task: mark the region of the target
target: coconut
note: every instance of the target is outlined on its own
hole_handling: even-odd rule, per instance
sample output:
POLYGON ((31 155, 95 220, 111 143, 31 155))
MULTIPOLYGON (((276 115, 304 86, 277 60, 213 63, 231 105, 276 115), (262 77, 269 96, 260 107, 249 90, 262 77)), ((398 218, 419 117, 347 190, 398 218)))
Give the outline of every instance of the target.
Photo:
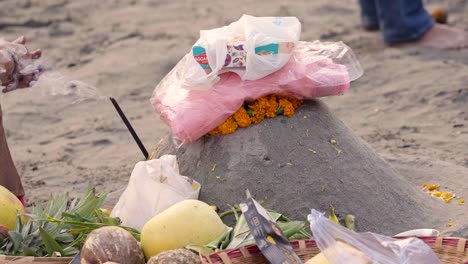
POLYGON ((151 259, 146 263, 149 264, 201 264, 200 257, 196 255, 196 254, 189 250, 181 248, 182 249, 178 249, 167 251, 162 252, 155 256, 151 257, 151 259))
POLYGON ((136 239, 135 239, 131 233, 122 228, 114 226, 109 226, 97 229, 91 232, 88 236, 81 250, 81 258, 80 260, 81 264, 113 263, 126 264, 145 264, 145 259, 136 239))
POLYGON ((19 212, 24 222, 24 208, 22 204, 18 198, 6 188, 0 185, 0 226, 2 226, 9 230, 14 230, 16 227, 17 215, 19 212))

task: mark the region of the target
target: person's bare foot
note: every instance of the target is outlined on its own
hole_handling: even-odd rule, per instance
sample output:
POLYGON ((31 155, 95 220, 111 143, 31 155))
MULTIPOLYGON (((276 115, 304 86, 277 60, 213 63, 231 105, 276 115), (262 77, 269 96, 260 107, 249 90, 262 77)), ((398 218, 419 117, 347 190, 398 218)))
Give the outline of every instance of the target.
POLYGON ((402 43, 402 45, 409 46, 419 46, 428 48, 439 49, 459 49, 468 48, 468 33, 458 29, 444 25, 436 24, 428 31, 418 40, 411 42, 406 43, 402 43))

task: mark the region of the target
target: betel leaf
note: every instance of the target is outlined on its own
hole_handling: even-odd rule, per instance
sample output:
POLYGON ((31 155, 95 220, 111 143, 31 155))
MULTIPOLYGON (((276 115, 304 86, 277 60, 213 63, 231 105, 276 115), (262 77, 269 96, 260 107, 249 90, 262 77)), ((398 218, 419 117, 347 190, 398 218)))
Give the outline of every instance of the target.
POLYGON ((39 227, 40 235, 43 243, 45 247, 49 257, 51 257, 54 253, 55 252, 59 252, 62 256, 65 255, 63 250, 61 246, 58 243, 46 230, 41 227, 39 227))

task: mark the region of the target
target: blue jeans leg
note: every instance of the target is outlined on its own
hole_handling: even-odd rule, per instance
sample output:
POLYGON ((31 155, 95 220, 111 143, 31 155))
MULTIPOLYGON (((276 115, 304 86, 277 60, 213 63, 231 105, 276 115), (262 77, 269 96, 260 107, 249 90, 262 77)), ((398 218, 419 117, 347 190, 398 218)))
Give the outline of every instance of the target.
POLYGON ((382 29, 384 37, 384 41, 391 44, 392 43, 406 42, 416 40, 433 27, 434 21, 430 15, 424 8, 422 0, 375 0, 380 28, 382 29))
POLYGON ((376 5, 375 0, 359 0, 359 2, 361 9, 361 18, 362 24, 366 29, 371 30, 377 30, 379 27, 379 19, 376 5))

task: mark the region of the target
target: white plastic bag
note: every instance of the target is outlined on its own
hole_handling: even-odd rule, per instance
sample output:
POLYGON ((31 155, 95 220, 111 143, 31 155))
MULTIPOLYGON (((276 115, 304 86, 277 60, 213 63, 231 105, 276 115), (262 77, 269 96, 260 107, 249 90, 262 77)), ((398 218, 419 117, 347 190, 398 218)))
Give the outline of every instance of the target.
POLYGON ((127 187, 121 196, 112 211, 111 216, 120 218, 123 225, 131 227, 141 231, 145 223, 154 216, 176 203, 188 199, 198 199, 201 184, 186 177, 180 175, 175 155, 165 155, 160 158, 151 160, 138 162, 133 170, 127 187))
POLYGON ((421 240, 416 238, 397 239, 372 233, 357 233, 346 228, 331 221, 318 211, 312 210, 308 218, 314 238, 318 246, 329 262, 331 264, 340 264, 344 263, 351 264, 361 264, 365 263, 380 264, 441 264, 441 262, 431 248, 421 240), (357 254, 345 249, 338 241, 346 244, 361 252, 357 254))
POLYGON ((293 49, 299 40, 302 26, 296 17, 255 17, 244 14, 239 20, 221 28, 200 31, 200 38, 193 47, 191 52, 185 56, 184 61, 186 69, 183 86, 198 89, 208 89, 219 80, 218 74, 230 71, 238 74, 242 80, 256 80, 266 76, 280 69, 289 61, 293 49))

